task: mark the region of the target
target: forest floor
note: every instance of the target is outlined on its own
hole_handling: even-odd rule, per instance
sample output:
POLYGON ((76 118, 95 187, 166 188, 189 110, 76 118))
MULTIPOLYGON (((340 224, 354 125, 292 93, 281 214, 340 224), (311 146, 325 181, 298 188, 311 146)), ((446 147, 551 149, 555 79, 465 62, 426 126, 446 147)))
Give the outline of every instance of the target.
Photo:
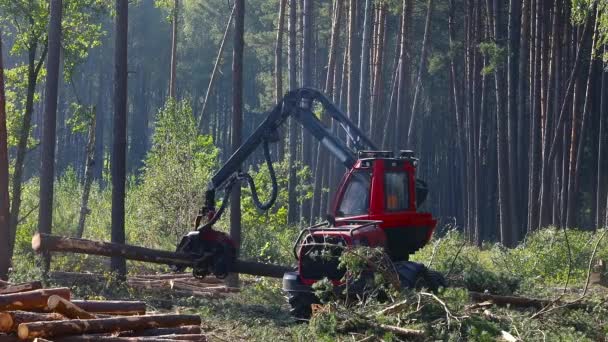
POLYGON ((435 240, 415 255, 415 260, 422 262, 448 275, 450 287, 433 294, 423 290, 415 291, 407 289, 389 292, 388 297, 380 300, 372 294, 360 301, 351 301, 347 306, 342 299, 329 298, 324 305, 317 308, 310 322, 298 322, 291 318, 279 279, 262 279, 244 276, 241 291, 222 298, 173 297, 170 293, 157 292, 150 293, 110 284, 84 283, 73 289, 75 296, 88 299, 131 299, 146 300, 150 311, 193 313, 201 315, 205 332, 211 341, 400 341, 404 340, 477 341, 608 341, 608 289, 605 284, 586 284, 590 275, 608 280, 606 269, 598 271, 593 265, 600 260, 608 260, 608 238, 604 239, 607 231, 589 232, 569 231, 566 236, 563 231, 548 229, 532 235, 517 248, 507 249, 498 245, 485 245, 480 248, 465 243, 460 234, 452 231, 435 240), (472 300, 471 293, 482 293, 545 300, 521 306, 513 303, 505 306, 486 300, 472 300))

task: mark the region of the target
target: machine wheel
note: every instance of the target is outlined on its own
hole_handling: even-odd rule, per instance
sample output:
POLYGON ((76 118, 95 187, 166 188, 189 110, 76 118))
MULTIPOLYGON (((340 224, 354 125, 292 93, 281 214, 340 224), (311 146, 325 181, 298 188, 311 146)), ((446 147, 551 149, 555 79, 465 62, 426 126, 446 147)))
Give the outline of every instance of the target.
POLYGON ((288 292, 287 294, 289 305, 291 306, 290 313, 293 317, 299 320, 309 320, 312 314, 312 310, 311 305, 320 303, 319 299, 311 292, 301 292, 288 292))
POLYGON ((445 278, 442 273, 432 270, 426 269, 420 276, 417 282, 417 288, 426 288, 434 293, 438 292, 439 288, 443 287, 447 287, 447 282, 445 278))

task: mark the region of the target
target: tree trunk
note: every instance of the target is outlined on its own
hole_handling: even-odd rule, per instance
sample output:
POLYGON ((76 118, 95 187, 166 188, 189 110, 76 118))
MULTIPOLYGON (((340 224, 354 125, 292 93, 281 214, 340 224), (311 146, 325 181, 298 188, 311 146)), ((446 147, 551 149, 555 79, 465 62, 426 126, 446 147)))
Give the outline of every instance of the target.
POLYGON ((38 313, 23 311, 10 311, 6 312, 0 312, 0 332, 5 333, 10 333, 17 332, 17 327, 22 323, 42 321, 51 321, 64 320, 67 318, 62 315, 57 313, 38 313))
POLYGON ((100 66, 99 75, 99 82, 97 102, 96 106, 95 125, 95 150, 94 154, 95 158, 94 169, 94 179, 98 181, 101 187, 103 187, 103 175, 105 160, 104 132, 105 124, 105 120, 107 108, 106 103, 107 98, 105 93, 106 89, 105 85, 106 81, 104 70, 100 66))
POLYGON ((0 294, 9 294, 29 291, 41 289, 42 285, 40 281, 32 281, 34 282, 29 282, 18 284, 12 284, 7 286, 0 289, 0 294))
POLYGON ((224 49, 227 38, 229 31, 232 26, 232 22, 234 17, 235 7, 234 5, 233 7, 225 29, 224 34, 219 47, 218 52, 211 75, 202 107, 199 117, 198 126, 198 131, 203 132, 204 117, 208 103, 209 97, 214 84, 216 80, 224 49))
MULTIPOLYGON (((608 149, 608 136, 607 132, 608 109, 607 111, 608 99, 606 92, 608 91, 607 74, 606 69, 607 65, 605 62, 602 69, 601 84, 601 96, 599 114, 600 115, 598 133, 598 142, 597 157, 598 161, 597 166, 597 194, 596 201, 597 209, 595 221, 595 225, 598 229, 606 226, 606 206, 608 186, 608 182, 604 174, 608 168, 608 158, 605 151, 608 149)), ((604 54, 608 51, 604 46, 604 54)))
POLYGON ((127 317, 119 317, 85 320, 54 321, 23 323, 18 328, 18 336, 22 339, 29 339, 39 337, 57 337, 71 335, 124 331, 129 330, 141 330, 143 329, 173 327, 185 325, 201 325, 201 318, 197 315, 187 315, 170 314, 166 315, 158 315, 127 317))
MULTIPOLYGON (((127 136, 126 132, 127 126, 127 53, 128 19, 128 1, 116 0, 115 68, 114 79, 114 120, 113 141, 111 170, 112 176, 112 210, 111 219, 112 223, 111 234, 111 242, 123 244, 125 240, 125 197, 127 136)), ((112 271, 117 273, 120 278, 124 278, 126 274, 126 262, 124 258, 117 256, 112 258, 111 265, 112 271)))
MULTIPOLYGON (((279 12, 278 19, 277 36, 275 48, 275 97, 275 104, 278 104, 281 100, 284 94, 283 93, 283 40, 285 23, 285 12, 287 4, 287 0, 279 0, 279 12)), ((277 157, 279 160, 283 160, 285 149, 285 144, 284 139, 280 139, 277 146, 278 150, 277 157)))
POLYGON ((428 46, 430 43, 430 27, 433 10, 433 0, 427 0, 427 14, 425 24, 425 28, 418 71, 413 100, 412 101, 412 109, 411 111, 407 134, 407 141, 406 145, 408 148, 412 148, 414 130, 413 128, 417 110, 418 99, 422 82, 422 76, 426 69, 426 62, 428 51, 428 46))
MULTIPOLYGON (((313 196, 312 207, 310 215, 310 221, 313 222, 319 217, 323 216, 323 211, 327 209, 327 206, 324 206, 323 184, 328 184, 328 178, 331 176, 327 169, 329 165, 329 154, 323 153, 322 148, 320 143, 316 143, 317 159, 315 164, 313 196)), ((341 15, 341 10, 342 6, 340 1, 335 2, 331 38, 327 70, 327 75, 325 85, 325 94, 331 99, 333 91, 332 87, 336 65, 335 61, 337 53, 341 15)), ((321 113, 322 122, 329 128, 331 123, 330 119, 326 113, 321 113)))
POLYGON ((57 295, 53 295, 48 298, 47 303, 47 308, 51 311, 58 313, 70 319, 94 319, 97 317, 92 314, 87 312, 71 302, 57 295))
MULTIPOLYGON (((195 263, 192 256, 189 254, 158 250, 137 246, 80 239, 41 234, 36 234, 32 239, 32 250, 39 252, 45 251, 50 252, 65 252, 107 256, 110 257, 119 257, 128 259, 161 264, 191 266, 195 263)), ((239 260, 237 260, 235 266, 235 273, 241 273, 282 278, 283 274, 293 269, 289 267, 239 260)))
POLYGON ((6 101, 4 83, 4 75, 2 45, 2 33, 0 30, 0 238, 0 280, 7 280, 12 256, 10 243, 11 239, 9 220, 10 209, 9 204, 9 163, 8 154, 6 105, 6 101))
MULTIPOLYGON (((314 4, 313 0, 303 0, 302 15, 303 34, 302 49, 302 87, 313 87, 313 69, 314 49, 313 44, 314 26, 314 4)), ((312 160, 313 141, 312 136, 306 129, 302 128, 302 146, 301 144, 303 166, 311 167, 311 172, 315 172, 312 160)), ((309 217, 312 205, 311 200, 304 198, 301 204, 301 218, 305 223, 309 221, 309 217)), ((313 173, 313 177, 318 176, 313 173)))
POLYGON ((126 316, 141 315, 146 315, 146 303, 141 301, 119 301, 97 300, 73 300, 70 302, 86 312, 102 315, 122 315, 126 316))
POLYGON ((17 149, 12 180, 11 209, 10 214, 10 234, 9 239, 11 256, 14 248, 14 246, 17 226, 19 222, 23 176, 23 171, 26 155, 28 152, 28 142, 30 135, 32 117, 37 80, 40 71, 46 57, 48 49, 48 45, 45 46, 38 62, 36 64, 36 55, 38 44, 38 39, 32 36, 29 42, 28 57, 28 63, 27 90, 25 108, 17 149))
POLYGON ((356 46, 357 16, 357 0, 350 0, 349 4, 348 33, 348 73, 347 96, 347 113, 352 122, 358 122, 358 114, 356 108, 356 95, 357 97, 356 88, 356 68, 360 66, 355 62, 359 55, 356 46))
MULTIPOLYGON (((521 11, 521 0, 510 0, 509 4, 507 58, 507 109, 506 113, 507 121, 507 137, 508 161, 509 165, 517 165, 518 137, 516 132, 518 132, 519 117, 517 111, 517 90, 519 74, 518 63, 520 56, 519 50, 521 23, 520 25, 521 11)), ((522 178, 518 168, 512 167, 508 167, 508 173, 510 184, 510 192, 513 205, 511 209, 513 214, 512 230, 517 238, 523 231, 519 219, 522 215, 520 200, 520 183, 522 178)))
POLYGON ((176 97, 176 78, 177 56, 177 46, 178 32, 177 32, 179 8, 179 0, 174 0, 174 4, 172 16, 172 32, 171 55, 170 83, 169 94, 170 98, 175 99, 176 97))
POLYGON ((137 331, 120 333, 119 336, 122 337, 136 336, 140 337, 145 336, 157 336, 170 335, 193 334, 201 334, 202 332, 200 325, 187 325, 179 327, 171 328, 155 328, 137 331))
MULTIPOLYGON (((233 92, 232 115, 231 144, 233 153, 239 148, 242 142, 243 112, 243 61, 244 39, 244 30, 245 0, 235 0, 235 24, 233 53, 232 76, 232 94, 233 92)), ((230 237, 237 247, 237 258, 239 254, 241 243, 241 190, 240 186, 235 186, 230 198, 230 237)), ((238 275, 234 274, 228 279, 227 283, 232 287, 238 287, 238 275)))
MULTIPOLYGON (((298 201, 296 189, 297 185, 297 172, 296 167, 298 138, 297 140, 297 123, 293 118, 289 118, 289 165, 288 188, 288 224, 295 224, 298 220, 298 208, 297 201, 298 201)), ((297 53, 296 48, 297 0, 290 0, 289 5, 289 37, 288 58, 289 80, 289 89, 293 90, 297 88, 297 53)))
POLYGON ((370 43, 371 37, 373 0, 365 0, 362 44, 361 53, 359 80, 358 109, 358 119, 357 123, 362 132, 369 134, 369 93, 370 88, 369 84, 370 78, 370 43))
POLYGON ((78 223, 76 237, 81 238, 84 232, 86 217, 90 212, 88 204, 93 177, 93 170, 95 163, 96 156, 95 155, 95 143, 96 121, 97 111, 95 107, 91 107, 93 116, 91 119, 89 126, 87 143, 86 148, 86 155, 85 176, 78 223))
POLYGON ((372 141, 381 141, 382 132, 379 130, 383 128, 382 121, 388 119, 388 114, 383 112, 384 107, 384 82, 383 77, 384 63, 385 55, 384 57, 386 31, 387 25, 387 17, 388 5, 385 3, 379 5, 378 16, 378 32, 375 63, 374 64, 374 84, 371 97, 372 101, 369 126, 370 125, 372 141))
POLYGON ((409 45, 409 39, 410 27, 412 24, 413 0, 402 0, 401 30, 400 55, 400 66, 399 70, 396 113, 397 123, 395 126, 395 141, 392 146, 398 150, 408 148, 407 143, 407 135, 409 120, 408 113, 410 107, 410 95, 411 77, 408 57, 409 45))
POLYGON ((46 309, 48 298, 53 295, 57 295, 69 301, 71 292, 69 288, 54 288, 52 289, 45 289, 16 293, 12 294, 0 295, 0 311, 20 310, 31 311, 46 309))
MULTIPOLYGON (((43 122, 43 127, 41 143, 40 190, 40 195, 38 225, 38 231, 42 233, 51 233, 52 229, 53 199, 56 135, 56 125, 57 103, 59 72, 61 39, 62 0, 55 0, 50 2, 50 21, 49 21, 47 75, 45 94, 45 116, 43 122)), ((43 267, 46 273, 50 267, 50 256, 47 254, 43 254, 44 262, 43 267)))

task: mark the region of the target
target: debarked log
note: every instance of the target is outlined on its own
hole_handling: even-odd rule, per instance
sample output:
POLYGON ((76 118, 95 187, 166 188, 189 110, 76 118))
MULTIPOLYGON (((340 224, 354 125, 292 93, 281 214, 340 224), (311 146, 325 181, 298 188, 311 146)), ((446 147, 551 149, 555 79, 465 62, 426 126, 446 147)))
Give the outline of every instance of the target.
POLYGON ((18 326, 18 336, 22 339, 30 339, 38 337, 44 338, 70 335, 89 334, 149 329, 156 328, 173 327, 187 325, 201 325, 201 320, 199 315, 189 315, 169 314, 167 315, 133 316, 129 317, 117 317, 86 320, 51 321, 27 323, 23 323, 18 326))
POLYGON ((47 301, 47 306, 50 311, 56 312, 61 314, 70 319, 93 319, 98 317, 86 311, 69 301, 56 295, 54 295, 49 297, 47 301))
POLYGON ((70 299, 70 288, 53 288, 51 289, 44 289, 10 294, 0 295, 0 311, 22 310, 29 311, 37 311, 45 309, 47 305, 48 298, 53 295, 57 295, 68 300, 70 299))
POLYGON ((73 300, 71 302, 81 309, 89 313, 98 314, 121 315, 144 315, 146 312, 146 303, 141 301, 122 301, 90 300, 73 300))
MULTIPOLYGON (((96 241, 66 237, 57 236, 46 234, 35 234, 32 240, 32 248, 38 252, 60 252, 77 253, 106 256, 110 257, 115 256, 120 256, 132 260, 180 266, 190 266, 194 265, 194 259, 190 254, 184 253, 157 250, 148 248, 130 245, 96 241)), ((293 268, 284 266, 260 263, 258 262, 237 260, 234 266, 236 273, 240 273, 267 277, 282 278, 285 273, 293 270, 293 268)))
POLYGON ((65 320, 67 318, 62 315, 57 313, 38 313, 23 311, 10 311, 6 312, 0 312, 0 332, 7 333, 13 332, 17 332, 17 328, 19 324, 28 322, 47 321, 65 320))

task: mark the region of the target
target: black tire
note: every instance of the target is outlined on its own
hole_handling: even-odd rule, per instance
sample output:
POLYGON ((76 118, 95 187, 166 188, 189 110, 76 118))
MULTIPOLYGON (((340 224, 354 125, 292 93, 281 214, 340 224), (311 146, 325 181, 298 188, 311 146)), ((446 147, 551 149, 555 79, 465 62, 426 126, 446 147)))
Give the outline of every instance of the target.
POLYGON ((434 293, 437 293, 439 289, 447 287, 447 282, 445 278, 442 273, 432 270, 426 269, 420 276, 417 282, 416 288, 420 289, 421 288, 425 288, 429 290, 434 293))
POLYGON ((312 309, 311 305, 320 303, 319 299, 311 292, 303 292, 296 291, 292 292, 288 292, 287 296, 290 307, 290 314, 295 318, 299 320, 309 320, 312 314, 312 309))

